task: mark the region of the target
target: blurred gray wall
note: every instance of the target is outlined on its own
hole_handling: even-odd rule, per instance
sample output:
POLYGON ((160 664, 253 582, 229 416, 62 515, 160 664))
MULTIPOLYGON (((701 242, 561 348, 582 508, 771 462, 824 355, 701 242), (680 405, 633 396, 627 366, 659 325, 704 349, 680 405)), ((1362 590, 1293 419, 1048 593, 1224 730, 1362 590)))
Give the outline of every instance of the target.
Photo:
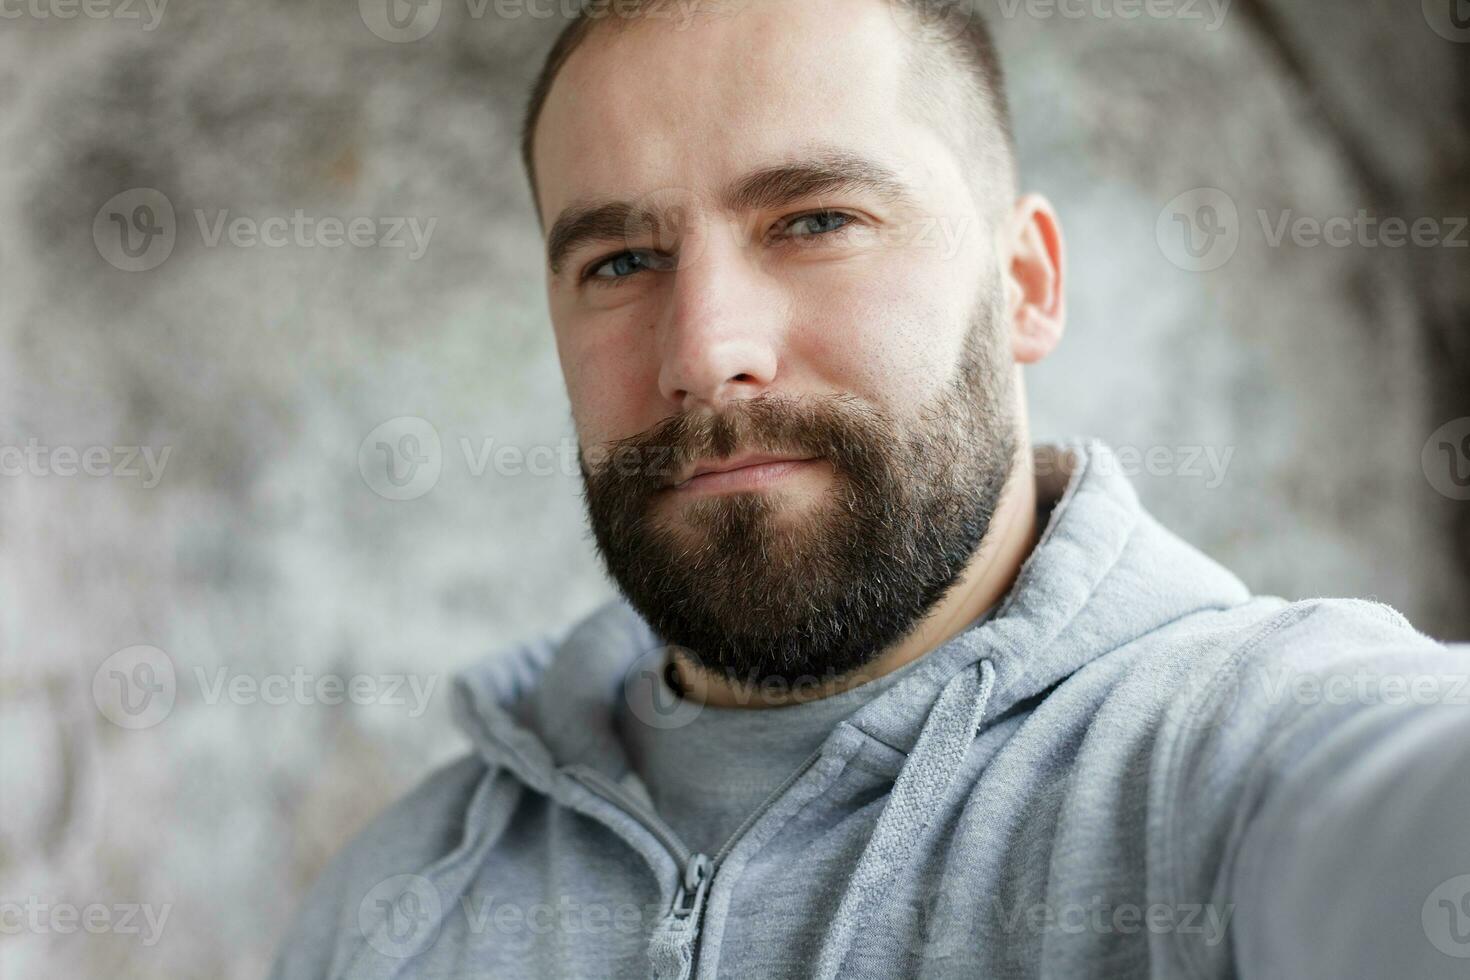
MULTIPOLYGON (((0 940, 0 976, 260 977, 306 886, 344 837, 462 745, 446 720, 450 672, 517 639, 572 620, 609 594, 583 528, 565 399, 544 310, 538 234, 517 161, 515 133, 526 86, 561 20, 536 15, 561 4, 432 2, 433 31, 405 41, 369 1, 168 3, 156 26, 141 1, 106 17, 59 17, 66 0, 31 0, 52 17, 7 0, 0 39, 0 447, 12 447, 0 497, 0 899, 36 918, 0 940), (372 246, 210 244, 212 229, 296 216, 370 220, 372 246), (61 931, 53 910, 102 906, 112 929, 61 931), (320 679, 360 680, 365 704, 329 704, 320 679), (126 906, 164 918, 160 934, 118 930, 126 906), (159 693, 146 704, 127 700, 124 679, 159 693), (387 476, 385 451, 419 464, 387 476), (428 233, 420 256, 406 219, 428 233)), ((995 19, 1012 82, 1026 182, 1058 203, 1069 239, 1071 323, 1061 352, 1030 375, 1036 437, 1091 433, 1138 453, 1140 491, 1158 516, 1266 593, 1376 595, 1437 635, 1468 639, 1466 508, 1432 444, 1470 434, 1464 250, 1271 245, 1257 216, 1465 216, 1465 45, 1435 3, 1256 1, 1173 4, 1174 17, 1102 17, 1091 0, 1082 8, 1005 2, 995 19), (1200 202, 1235 208, 1237 241, 1222 266, 1170 211, 1218 229, 1200 202)))

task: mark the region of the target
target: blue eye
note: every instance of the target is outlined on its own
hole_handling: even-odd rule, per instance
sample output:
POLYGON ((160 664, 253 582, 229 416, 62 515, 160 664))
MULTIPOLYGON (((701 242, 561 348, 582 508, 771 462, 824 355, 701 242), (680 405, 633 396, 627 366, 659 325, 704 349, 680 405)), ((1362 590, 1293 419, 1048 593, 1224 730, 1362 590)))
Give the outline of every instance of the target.
POLYGON ((827 234, 839 230, 852 222, 852 217, 843 213, 831 211, 824 211, 801 216, 791 220, 785 227, 785 231, 798 238, 827 234), (804 233, 795 231, 804 225, 810 230, 804 233))
POLYGON ((624 252, 594 266, 589 272, 589 278, 600 278, 607 279, 624 278, 636 272, 641 268, 647 267, 642 253, 624 252))
POLYGON ((666 257, 643 251, 626 251, 596 263, 588 269, 583 278, 588 281, 598 281, 597 285, 615 285, 643 270, 664 271, 674 268, 672 260, 666 257))

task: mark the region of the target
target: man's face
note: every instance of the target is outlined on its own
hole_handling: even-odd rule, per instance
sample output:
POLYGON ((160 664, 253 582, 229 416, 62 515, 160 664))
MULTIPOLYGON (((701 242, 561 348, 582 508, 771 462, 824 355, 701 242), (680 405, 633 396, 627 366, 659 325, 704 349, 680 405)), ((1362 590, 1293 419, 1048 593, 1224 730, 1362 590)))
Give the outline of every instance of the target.
POLYGON ((613 575, 655 629, 727 674, 804 675, 849 672, 902 635, 949 586, 983 534, 1014 453, 1015 402, 996 237, 974 197, 955 134, 943 135, 911 107, 908 37, 882 0, 758 0, 699 15, 683 31, 656 19, 623 30, 600 28, 563 68, 542 112, 535 145, 541 210, 549 225, 551 315, 584 463, 592 524, 613 575), (733 464, 772 458, 792 460, 729 470, 733 464))

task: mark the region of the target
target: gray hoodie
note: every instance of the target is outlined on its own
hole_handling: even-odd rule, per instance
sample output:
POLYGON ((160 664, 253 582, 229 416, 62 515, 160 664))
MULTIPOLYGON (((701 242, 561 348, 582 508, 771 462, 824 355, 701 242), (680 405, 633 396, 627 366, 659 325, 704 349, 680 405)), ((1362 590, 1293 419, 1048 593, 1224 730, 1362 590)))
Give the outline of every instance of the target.
POLYGON ((455 715, 474 748, 374 820, 328 868, 312 890, 276 963, 275 978, 844 978, 1421 977, 1470 975, 1470 893, 1470 832, 1470 730, 1463 705, 1467 653, 1423 638, 1389 607, 1363 601, 1253 598, 1237 578, 1151 520, 1105 445, 1070 445, 1071 463, 1045 531, 1008 597, 989 619, 925 655, 920 666, 846 719, 716 854, 692 854, 639 794, 619 732, 639 708, 633 682, 662 644, 624 602, 610 603, 570 630, 485 661, 457 679, 455 715))

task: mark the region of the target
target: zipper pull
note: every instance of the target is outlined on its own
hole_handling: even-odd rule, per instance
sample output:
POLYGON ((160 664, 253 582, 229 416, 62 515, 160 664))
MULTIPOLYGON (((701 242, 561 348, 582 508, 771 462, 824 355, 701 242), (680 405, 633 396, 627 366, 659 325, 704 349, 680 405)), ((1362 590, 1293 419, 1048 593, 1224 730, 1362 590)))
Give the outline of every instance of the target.
POLYGON ((711 874, 711 863, 709 858, 701 852, 691 857, 685 869, 684 879, 676 895, 671 915, 678 920, 689 919, 701 905, 711 874))
POLYGON ((698 936, 698 917, 712 871, 712 862, 704 854, 698 853, 689 858, 670 913, 655 929, 649 944, 648 953, 656 980, 689 980, 693 971, 694 950, 698 936))

